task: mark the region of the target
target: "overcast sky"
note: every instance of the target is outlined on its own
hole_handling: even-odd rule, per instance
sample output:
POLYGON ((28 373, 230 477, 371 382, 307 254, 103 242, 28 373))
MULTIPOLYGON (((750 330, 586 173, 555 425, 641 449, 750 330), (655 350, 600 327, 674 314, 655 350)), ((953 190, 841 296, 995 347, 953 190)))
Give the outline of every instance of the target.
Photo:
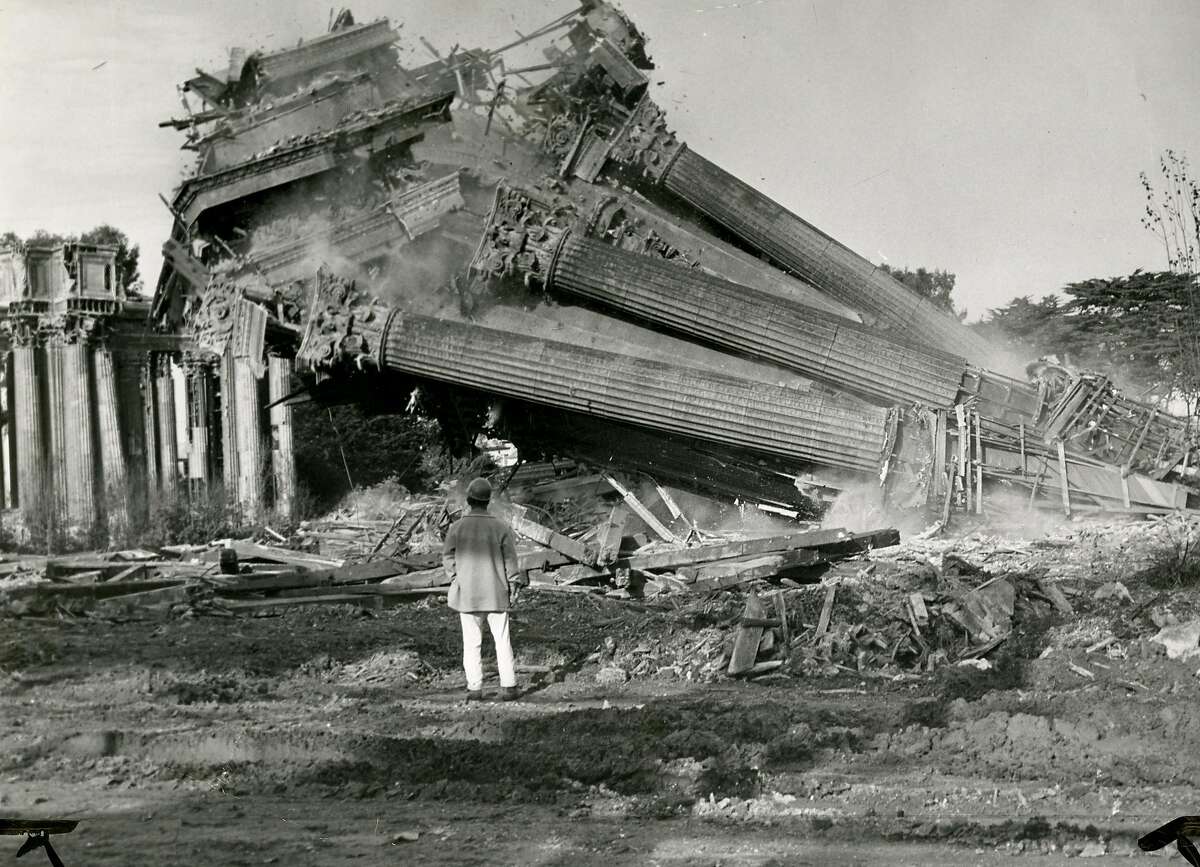
MULTIPOLYGON (((1200 4, 1193 0, 971 0, 863 0, 627 0, 622 6, 646 34, 656 64, 652 92, 688 144, 875 262, 944 268, 959 275, 956 296, 975 316, 1020 294, 1040 296, 1076 279, 1164 267, 1162 250, 1138 222, 1144 203, 1137 173, 1156 171, 1159 153, 1168 146, 1200 160, 1200 4)), ((177 149, 182 136, 155 124, 181 111, 175 87, 198 67, 223 68, 229 45, 278 47, 324 31, 330 13, 328 0, 0 0, 0 230, 78 232, 104 221, 121 227, 143 248, 143 277, 152 287, 171 220, 156 196, 177 186, 192 155, 177 149)), ((495 44, 573 7, 567 0, 365 0, 351 6, 360 21, 389 15, 423 63, 417 34, 442 47, 495 44)))

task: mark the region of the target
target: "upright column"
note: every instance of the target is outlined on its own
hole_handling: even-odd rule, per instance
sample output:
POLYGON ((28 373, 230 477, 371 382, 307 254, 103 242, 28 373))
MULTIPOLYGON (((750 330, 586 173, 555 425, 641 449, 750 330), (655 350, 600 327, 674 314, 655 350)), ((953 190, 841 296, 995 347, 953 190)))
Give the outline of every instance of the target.
POLYGON ((238 496, 239 460, 237 438, 237 403, 235 395, 236 388, 232 350, 227 348, 220 361, 220 389, 221 411, 223 478, 226 499, 230 504, 237 502, 238 496))
POLYGON ((151 492, 146 475, 147 470, 145 416, 142 385, 143 368, 148 357, 145 353, 131 353, 115 352, 109 356, 116 374, 117 407, 125 464, 128 497, 127 506, 131 523, 138 523, 145 520, 151 492))
POLYGON ((157 422, 160 480, 160 491, 165 499, 174 499, 178 492, 178 456, 174 399, 174 387, 169 356, 161 354, 156 358, 155 375, 155 414, 157 422))
POLYGON ((236 444, 238 459, 237 497, 244 519, 251 523, 257 521, 261 515, 263 502, 263 456, 261 422, 261 403, 259 398, 258 381, 254 374, 250 359, 239 357, 233 360, 235 384, 234 395, 236 402, 236 444))
POLYGON ((49 431, 49 449, 47 469, 50 480, 50 489, 45 511, 48 519, 48 528, 53 533, 60 532, 67 513, 66 463, 64 459, 66 454, 64 361, 65 333, 62 327, 50 330, 46 347, 46 372, 47 390, 46 415, 49 431))
POLYGON ((289 405, 275 403, 290 394, 293 359, 271 355, 268 362, 270 417, 272 450, 271 454, 274 486, 274 502, 276 510, 285 517, 291 518, 294 508, 296 476, 293 443, 293 408, 289 405))
POLYGON ((62 409, 65 448, 61 465, 66 473, 63 488, 66 494, 66 519, 71 532, 86 533, 90 531, 96 520, 96 493, 97 467, 93 442, 93 418, 89 369, 90 353, 86 340, 91 328, 75 322, 65 333, 61 350, 62 372, 62 409))
POLYGON ((0 415, 3 419, 0 429, 0 483, 3 489, 0 493, 0 506, 6 509, 14 508, 16 504, 14 493, 14 464, 12 458, 13 401, 11 397, 12 379, 12 362, 10 354, 4 354, 0 359, 0 415))
POLYGON ((28 526, 37 526, 45 521, 49 495, 49 481, 45 445, 38 371, 40 351, 32 328, 18 327, 14 332, 14 346, 12 356, 16 456, 18 501, 28 526))
POLYGON ((190 357, 185 360, 184 367, 186 375, 189 440, 190 449, 187 462, 189 482, 195 494, 202 496, 206 495, 212 483, 213 467, 212 451, 210 447, 210 432, 215 406, 212 367, 208 360, 190 357))
POLYGON ((159 479, 158 428, 156 418, 155 379, 155 354, 149 353, 138 360, 139 390, 141 394, 144 464, 148 501, 151 509, 158 493, 159 479))
POLYGON ((102 502, 110 539, 121 539, 129 525, 129 484, 122 438, 117 385, 112 353, 106 346, 96 346, 92 358, 96 390, 97 416, 103 484, 102 502))
POLYGON ((187 373, 180 361, 173 358, 169 365, 172 387, 172 403, 175 421, 177 465, 179 483, 186 489, 190 478, 191 432, 187 373))

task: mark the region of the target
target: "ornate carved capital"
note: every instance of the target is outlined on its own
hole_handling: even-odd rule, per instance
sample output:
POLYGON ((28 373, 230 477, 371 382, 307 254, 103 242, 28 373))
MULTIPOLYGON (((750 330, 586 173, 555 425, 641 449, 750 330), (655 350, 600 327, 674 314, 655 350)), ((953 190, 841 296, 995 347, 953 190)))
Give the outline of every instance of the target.
POLYGON ((667 126, 664 112, 646 95, 640 101, 626 121, 613 137, 608 155, 610 159, 627 168, 638 171, 655 183, 659 183, 685 146, 667 126))
POLYGON ((577 222, 578 212, 570 201, 551 192, 532 192, 502 185, 497 188, 495 200, 471 266, 474 271, 490 278, 499 278, 521 273, 527 285, 534 282, 545 285, 552 269, 555 253, 562 239, 577 222))
POLYGON ((197 346, 218 355, 222 354, 232 335, 236 320, 235 314, 242 293, 235 283, 213 278, 203 293, 190 297, 183 315, 187 330, 197 346))
POLYGON ((70 314, 42 318, 38 320, 37 328, 45 345, 53 347, 61 347, 89 343, 99 332, 99 322, 95 317, 70 314))
POLYGON ((359 368, 378 368, 381 355, 381 344, 388 318, 393 312, 377 303, 376 299, 357 289, 355 282, 335 275, 321 268, 308 305, 308 319, 302 343, 296 355, 296 361, 323 372, 342 365, 353 365, 359 368))
POLYGON ((685 267, 694 267, 698 264, 683 251, 671 244, 658 233, 652 225, 632 208, 627 207, 625 199, 615 196, 610 196, 600 201, 593 209, 587 223, 587 232, 590 237, 629 251, 662 258, 685 267))

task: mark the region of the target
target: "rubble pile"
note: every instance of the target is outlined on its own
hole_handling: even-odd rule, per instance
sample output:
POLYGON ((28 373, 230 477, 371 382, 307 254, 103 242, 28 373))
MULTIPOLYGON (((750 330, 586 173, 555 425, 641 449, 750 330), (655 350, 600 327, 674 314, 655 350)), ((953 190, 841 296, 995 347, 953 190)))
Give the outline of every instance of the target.
MULTIPOLYGON (((380 410, 425 412, 470 441, 480 433, 514 442, 525 460, 567 459, 689 490, 803 513, 843 492, 863 493, 890 507, 927 509, 944 520, 1015 496, 1071 515, 1096 510, 1149 514, 1199 508, 1196 435, 1186 422, 1124 396, 1105 378, 1039 363, 1023 370, 970 328, 679 140, 650 93, 653 69, 646 37, 628 17, 602 0, 587 3, 499 48, 457 49, 415 69, 400 63, 390 21, 359 23, 347 12, 318 38, 275 51, 232 50, 229 68, 185 81, 187 115, 163 123, 185 134, 197 164, 169 203, 175 219, 152 309, 159 329, 191 335, 198 354, 221 362, 221 400, 239 402, 222 425, 252 414, 264 355, 292 364, 316 400, 364 400, 380 410)), ((226 486, 240 500, 260 501, 254 468, 226 470, 226 486)))

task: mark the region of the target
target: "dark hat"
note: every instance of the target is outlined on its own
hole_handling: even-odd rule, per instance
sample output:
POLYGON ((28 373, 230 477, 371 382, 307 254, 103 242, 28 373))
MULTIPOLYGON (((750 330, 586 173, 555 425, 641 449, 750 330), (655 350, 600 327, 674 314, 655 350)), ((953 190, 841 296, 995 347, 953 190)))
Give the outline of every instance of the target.
POLYGON ((470 482, 466 491, 466 496, 469 501, 483 503, 489 503, 492 492, 492 487, 489 481, 485 478, 477 477, 470 482))

